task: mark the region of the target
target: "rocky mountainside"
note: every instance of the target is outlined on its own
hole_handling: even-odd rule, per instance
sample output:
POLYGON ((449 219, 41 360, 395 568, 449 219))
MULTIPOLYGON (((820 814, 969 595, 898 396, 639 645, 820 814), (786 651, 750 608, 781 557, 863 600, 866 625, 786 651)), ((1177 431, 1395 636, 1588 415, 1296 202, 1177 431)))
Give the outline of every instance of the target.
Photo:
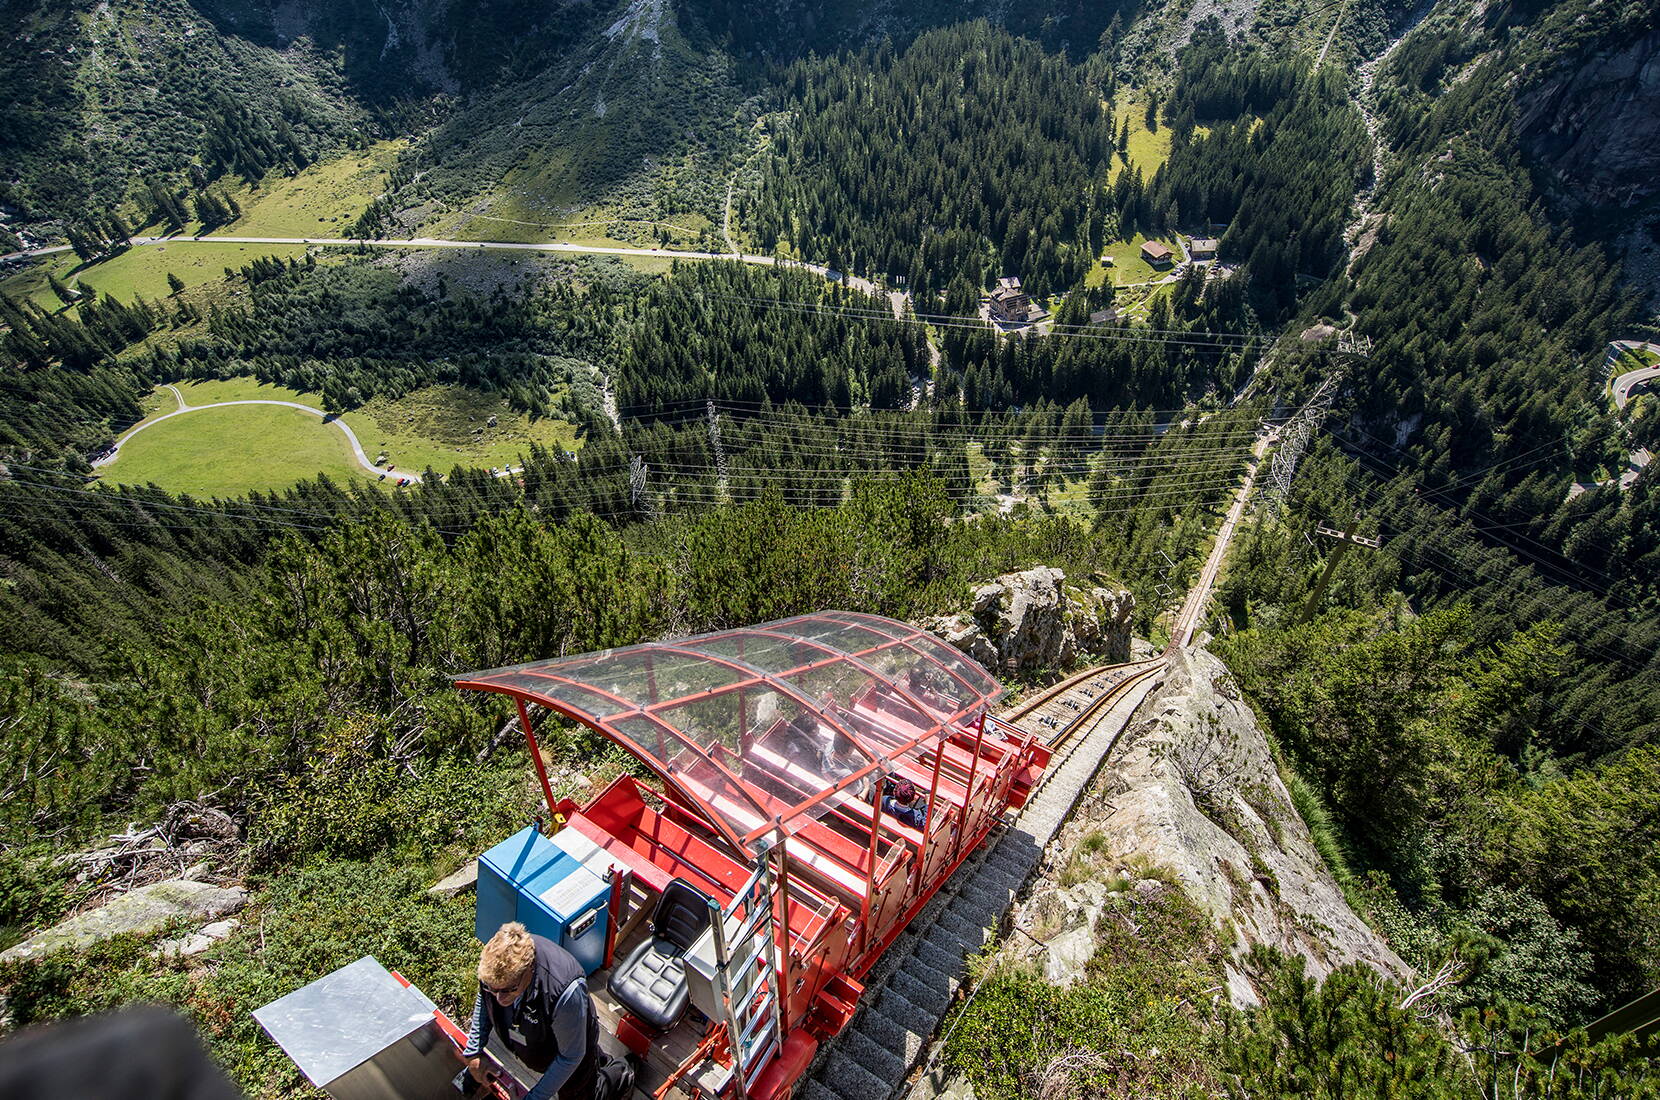
POLYGON ((1660 194, 1660 29, 1634 38, 1600 43, 1582 54, 1560 60, 1550 72, 1517 97, 1517 127, 1527 149, 1572 201, 1596 207, 1632 208, 1660 194))
POLYGON ((506 75, 522 75, 586 32, 599 11, 611 6, 599 0, 340 0, 192 0, 195 9, 225 35, 238 37, 271 49, 286 50, 305 43, 325 52, 337 52, 356 93, 370 100, 390 102, 439 91, 454 93, 482 86, 506 75))
POLYGON ((367 121, 332 56, 302 41, 280 51, 221 33, 185 0, 105 0, 59 4, 30 0, 7 0, 0 12, 0 202, 36 218, 62 218, 110 208, 144 177, 156 172, 177 176, 194 160, 205 159, 213 130, 244 120, 268 134, 280 125, 308 156, 339 143, 367 121))
MULTIPOLYGON (((1346 963, 1363 962, 1393 980, 1410 978, 1410 968, 1352 911, 1275 766, 1266 737, 1222 661, 1205 650, 1189 650, 1175 657, 1166 680, 1146 700, 1050 849, 1044 877, 1017 911, 1014 923, 1027 935, 1010 941, 1010 950, 1025 951, 1041 940, 1046 977, 1063 984, 1082 974, 1096 950, 1096 926, 1111 897, 1126 891, 1156 892, 1173 885, 1209 917, 1236 959, 1258 944, 1306 959, 1309 974, 1322 977, 1346 963)), ((1229 997, 1237 1004, 1250 1005, 1258 999, 1242 967, 1228 965, 1229 997)))

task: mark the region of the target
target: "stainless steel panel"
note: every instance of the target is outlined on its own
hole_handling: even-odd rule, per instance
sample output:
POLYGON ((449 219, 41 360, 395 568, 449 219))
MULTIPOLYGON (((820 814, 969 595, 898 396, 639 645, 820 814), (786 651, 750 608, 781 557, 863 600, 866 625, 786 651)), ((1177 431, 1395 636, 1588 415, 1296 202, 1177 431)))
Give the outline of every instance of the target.
POLYGON ((336 1100, 457 1100, 458 1094, 451 1083, 462 1067, 451 1043, 439 1031, 435 1022, 429 1018, 425 1024, 326 1085, 325 1090, 336 1100))
MULTIPOLYGON (((372 957, 365 957, 255 1011, 253 1015, 274 1041, 290 1056, 313 1085, 333 1092, 331 1084, 396 1045, 380 1074, 391 1080, 412 1056, 415 1061, 428 1061, 434 1051, 459 1068, 449 1051, 450 1044, 433 1027, 434 1003, 418 990, 401 984, 372 957), (428 1034, 438 1042, 427 1043, 428 1034)), ((402 1093, 375 1093, 381 1096, 396 1096, 402 1093)))

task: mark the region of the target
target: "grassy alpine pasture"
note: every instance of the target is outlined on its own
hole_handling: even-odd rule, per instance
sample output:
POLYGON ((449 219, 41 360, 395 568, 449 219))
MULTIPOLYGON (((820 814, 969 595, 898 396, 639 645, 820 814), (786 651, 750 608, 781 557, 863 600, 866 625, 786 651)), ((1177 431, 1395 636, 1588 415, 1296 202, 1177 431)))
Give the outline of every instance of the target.
POLYGON ((317 163, 290 177, 274 171, 257 185, 238 187, 229 191, 243 210, 242 218, 214 230, 212 235, 287 237, 341 237, 375 198, 385 191, 389 175, 408 142, 399 140, 380 142, 364 150, 354 150, 317 163))
MULTIPOLYGON (((278 406, 244 405, 194 411, 148 428, 123 445, 118 460, 101 470, 105 481, 124 484, 151 484, 198 496, 233 496, 282 489, 322 472, 335 479, 370 478, 389 488, 395 478, 380 482, 357 464, 341 431, 310 414, 278 406)), ((561 420, 531 418, 510 408, 498 395, 456 386, 431 386, 396 400, 380 397, 342 417, 372 461, 382 453, 398 470, 447 472, 457 466, 484 468, 515 464, 534 444, 550 449, 577 450, 575 428, 561 420), (498 418, 496 427, 487 427, 490 416, 498 418)), ((175 383, 186 405, 196 407, 234 401, 289 401, 321 408, 322 398, 247 377, 175 383)), ((178 401, 165 385, 144 398, 145 424, 178 410, 178 401)))
POLYGON ((102 469, 104 481, 123 484, 153 484, 171 491, 203 498, 243 496, 252 491, 283 489, 323 472, 340 481, 371 476, 357 465, 343 432, 308 412, 277 406, 242 405, 188 412, 146 428, 123 445, 117 461, 102 469))
POLYGON ((1115 180, 1119 174, 1131 168, 1139 168, 1145 179, 1150 179, 1156 171, 1169 158, 1172 137, 1170 128, 1161 124, 1156 131, 1150 131, 1145 124, 1146 102, 1137 100, 1127 93, 1120 96, 1113 106, 1113 126, 1115 136, 1128 118, 1129 124, 1127 151, 1114 157, 1109 174, 1109 180, 1115 180))
POLYGON ((524 412, 511 409, 499 395, 457 386, 430 386, 395 400, 378 396, 360 408, 344 414, 343 419, 354 430, 371 461, 383 452, 398 468, 419 471, 429 467, 445 473, 456 466, 484 468, 516 464, 533 444, 552 449, 575 450, 579 446, 573 425, 554 419, 531 420, 524 412), (495 427, 487 426, 491 415, 498 419, 495 427))
POLYGON ((0 283, 0 290, 15 297, 28 297, 49 310, 61 305, 48 286, 47 271, 53 272, 68 285, 86 287, 128 302, 136 295, 155 300, 169 296, 168 273, 174 273, 190 288, 222 280, 224 267, 239 268, 264 255, 285 259, 304 257, 304 245, 266 245, 184 241, 135 246, 111 258, 86 265, 71 253, 60 253, 0 283))
MULTIPOLYGON (((1145 235, 1138 233, 1128 239, 1109 242, 1104 252, 1112 257, 1113 263, 1109 268, 1098 261, 1086 278, 1086 286, 1099 286, 1110 282, 1117 287, 1148 282, 1164 277, 1170 269, 1159 270, 1153 267, 1142 258, 1140 249, 1148 239, 1145 235)), ((1165 243, 1174 247, 1174 242, 1166 239, 1165 243)))

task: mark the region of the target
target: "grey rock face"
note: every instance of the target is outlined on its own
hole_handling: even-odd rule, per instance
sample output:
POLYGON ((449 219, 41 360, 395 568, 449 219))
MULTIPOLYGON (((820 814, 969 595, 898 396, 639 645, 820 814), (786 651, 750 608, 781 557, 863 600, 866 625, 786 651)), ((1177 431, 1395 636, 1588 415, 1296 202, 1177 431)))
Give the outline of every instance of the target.
POLYGON ((460 868, 431 887, 427 891, 428 895, 443 898, 453 897, 476 887, 478 875, 478 861, 474 859, 469 861, 460 868))
POLYGON ((231 935, 240 923, 233 919, 212 922, 195 933, 167 940, 158 945, 154 953, 158 956, 184 958, 201 954, 231 935))
MULTIPOLYGON (((1202 650, 1188 650, 1174 658, 1168 677, 1148 698, 1113 749, 1093 788, 1050 848, 1051 868, 1015 916, 1015 925, 1044 942, 1043 962, 1048 980, 1065 985, 1081 977, 1096 948, 1092 931, 1115 894, 1108 881, 1129 896, 1150 897, 1174 886, 1205 912, 1239 955, 1258 943, 1306 958, 1310 975, 1322 978, 1338 966, 1358 961, 1401 981, 1412 971, 1349 907, 1296 810, 1272 760, 1265 737, 1221 660, 1202 650), (1069 857, 1090 833, 1105 840, 1094 859, 1101 873, 1086 877, 1060 875, 1069 857), (1160 878, 1144 877, 1156 867, 1160 878)), ((1236 1005, 1255 1004, 1255 994, 1242 969, 1229 967, 1227 990, 1236 1005)))
POLYGON ((1234 926, 1243 947, 1260 943, 1306 958, 1310 974, 1322 978, 1337 967, 1358 960, 1395 979, 1407 979, 1411 969, 1353 912, 1316 848, 1270 756, 1267 741, 1222 661, 1204 650, 1188 650, 1174 660, 1171 674, 1142 710, 1148 717, 1133 728, 1109 766, 1112 811, 1106 830, 1117 856, 1128 861, 1138 855, 1173 872, 1177 885, 1221 927, 1234 926))
POLYGON ((240 888, 225 888, 179 878, 152 884, 121 896, 100 908, 75 916, 0 953, 0 960, 6 962, 36 958, 58 949, 81 949, 123 933, 149 934, 174 921, 214 922, 240 909, 246 903, 246 891, 240 888))
POLYGON ((968 612, 927 620, 921 625, 990 669, 1004 671, 1071 667, 1084 654, 1105 664, 1129 659, 1130 646, 1129 624, 1135 601, 1128 591, 1068 584, 1063 571, 1045 566, 1000 576, 974 589, 968 612))
POLYGON ((1589 56, 1570 58, 1559 70, 1517 97, 1517 128, 1529 152, 1549 166, 1570 193, 1593 206, 1631 207, 1660 191, 1660 31, 1654 31, 1589 56))

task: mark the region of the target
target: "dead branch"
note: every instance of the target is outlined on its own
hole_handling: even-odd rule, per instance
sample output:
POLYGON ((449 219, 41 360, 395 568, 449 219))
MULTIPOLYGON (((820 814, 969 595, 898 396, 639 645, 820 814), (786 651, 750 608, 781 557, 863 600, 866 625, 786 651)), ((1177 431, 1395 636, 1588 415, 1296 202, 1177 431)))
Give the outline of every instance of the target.
POLYGON ((1450 987, 1459 984, 1467 977, 1467 971, 1463 968, 1462 961, 1455 951, 1430 980, 1409 994, 1399 1006, 1402 1011, 1412 1008, 1415 1004, 1433 997, 1450 987))

